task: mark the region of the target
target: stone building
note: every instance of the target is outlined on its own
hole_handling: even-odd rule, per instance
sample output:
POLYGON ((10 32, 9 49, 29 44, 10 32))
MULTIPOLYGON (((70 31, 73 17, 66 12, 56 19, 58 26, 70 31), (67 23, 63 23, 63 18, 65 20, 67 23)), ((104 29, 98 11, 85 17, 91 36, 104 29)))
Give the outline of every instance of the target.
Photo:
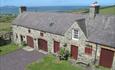
POLYGON ((94 5, 92 6, 91 6, 89 14, 81 14, 63 13, 46 13, 30 12, 26 11, 26 7, 22 7, 19 9, 22 10, 22 14, 20 10, 20 14, 15 20, 14 20, 12 25, 14 41, 17 44, 21 44, 24 40, 27 44, 27 45, 35 50, 41 51, 47 53, 53 53, 53 54, 57 53, 60 49, 60 48, 64 47, 65 44, 66 46, 66 48, 70 51, 71 55, 71 59, 73 59, 79 62, 80 61, 88 63, 93 63, 109 68, 111 68, 111 70, 115 70, 115 16, 113 15, 103 15, 99 14, 99 5, 94 5))

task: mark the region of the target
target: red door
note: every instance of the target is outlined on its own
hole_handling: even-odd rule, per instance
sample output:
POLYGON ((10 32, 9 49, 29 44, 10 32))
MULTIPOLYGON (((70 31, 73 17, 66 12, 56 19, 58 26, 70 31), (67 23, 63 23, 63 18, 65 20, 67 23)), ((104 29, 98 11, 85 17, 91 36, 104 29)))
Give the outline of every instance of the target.
POLYGON ((78 54, 78 47, 73 45, 71 45, 71 57, 76 60, 77 60, 78 54))
POLYGON ((46 41, 42 39, 38 39, 38 45, 39 49, 43 50, 44 51, 48 51, 47 45, 47 41, 46 41))
POLYGON ((34 45, 33 38, 29 36, 27 36, 27 45, 33 48, 34 48, 34 45))
POLYGON ((57 53, 60 49, 60 43, 56 41, 54 41, 54 53, 57 53))
POLYGON ((111 68, 112 66, 113 61, 114 53, 113 51, 107 49, 101 48, 100 59, 99 65, 100 64, 102 66, 106 67, 111 68))

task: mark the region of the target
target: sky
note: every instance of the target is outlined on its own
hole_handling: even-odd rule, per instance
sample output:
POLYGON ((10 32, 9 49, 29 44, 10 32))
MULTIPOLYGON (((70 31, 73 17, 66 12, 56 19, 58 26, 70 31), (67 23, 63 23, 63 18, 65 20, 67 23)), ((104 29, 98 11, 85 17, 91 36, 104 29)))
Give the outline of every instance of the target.
POLYGON ((96 1, 101 5, 115 5, 115 0, 0 0, 0 6, 87 6, 96 1))

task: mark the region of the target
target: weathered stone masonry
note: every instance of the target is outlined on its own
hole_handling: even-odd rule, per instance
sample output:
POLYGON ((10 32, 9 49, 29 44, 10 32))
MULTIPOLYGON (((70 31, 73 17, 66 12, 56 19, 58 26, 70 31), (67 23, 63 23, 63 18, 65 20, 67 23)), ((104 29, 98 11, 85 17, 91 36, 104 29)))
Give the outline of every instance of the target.
MULTIPOLYGON (((78 53, 76 62, 81 62, 88 63, 92 65, 94 64, 99 65, 100 61, 100 55, 102 50, 100 49, 104 48, 109 50, 110 51, 114 52, 112 66, 111 70, 115 70, 115 48, 114 46, 115 42, 114 38, 115 33, 114 26, 115 18, 114 16, 106 15, 99 15, 99 5, 98 5, 94 3, 93 7, 92 5, 89 14, 82 14, 56 13, 40 13, 30 12, 26 12, 26 7, 22 7, 22 9, 20 9, 20 14, 15 20, 12 25, 14 41, 15 43, 21 45, 23 39, 27 44, 27 39, 29 35, 32 38, 34 49, 39 51, 40 49, 38 45, 38 39, 42 39, 46 41, 47 41, 48 51, 48 53, 53 53, 54 55, 54 41, 56 41, 60 43, 60 47, 64 47, 65 44, 67 44, 67 47, 66 47, 71 53, 71 48, 73 44, 75 47, 79 47, 78 48, 77 54, 78 53), (78 34, 78 39, 75 40, 71 37, 73 36, 72 31, 72 30, 77 29, 79 33, 78 34), (90 50, 91 54, 90 55, 86 53, 86 48, 89 48, 90 45, 90 50), (107 45, 102 45, 105 44, 107 45), (64 35, 63 33, 64 31, 64 35), (42 36, 41 34, 42 32, 42 36), (24 11, 21 11, 22 10, 24 11)), ((106 55, 106 56, 110 57, 107 55, 106 55)), ((106 52, 108 52, 107 50, 106 52)), ((105 60, 107 60, 106 58, 105 60)), ((108 59, 109 61, 109 58, 108 59)))

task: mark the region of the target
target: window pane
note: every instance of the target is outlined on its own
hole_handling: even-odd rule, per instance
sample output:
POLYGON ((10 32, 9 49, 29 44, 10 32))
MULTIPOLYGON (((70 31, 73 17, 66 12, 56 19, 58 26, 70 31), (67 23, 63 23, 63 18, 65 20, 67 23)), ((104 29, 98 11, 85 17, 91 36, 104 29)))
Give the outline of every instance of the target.
POLYGON ((74 38, 78 38, 78 30, 74 30, 74 38))

